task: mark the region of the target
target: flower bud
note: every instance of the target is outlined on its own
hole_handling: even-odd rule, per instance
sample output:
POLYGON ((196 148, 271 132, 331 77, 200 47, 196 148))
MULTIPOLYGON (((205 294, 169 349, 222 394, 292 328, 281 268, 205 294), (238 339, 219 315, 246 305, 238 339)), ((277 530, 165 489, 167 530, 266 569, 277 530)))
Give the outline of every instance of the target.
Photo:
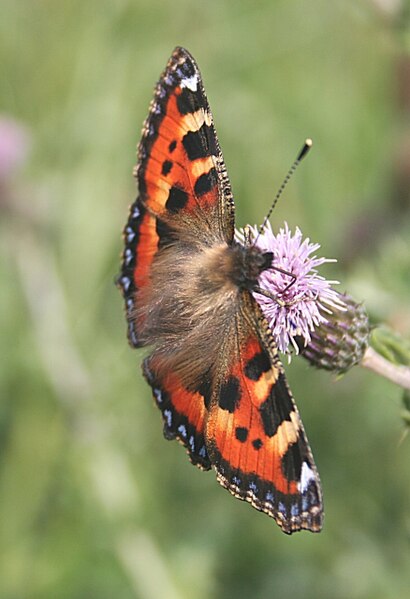
POLYGON ((311 334, 311 341, 304 347, 302 338, 297 339, 301 355, 316 367, 342 374, 361 361, 366 350, 369 345, 370 329, 368 317, 364 306, 356 302, 348 295, 340 294, 340 299, 345 305, 345 310, 335 310, 327 316, 326 322, 321 322, 311 334))

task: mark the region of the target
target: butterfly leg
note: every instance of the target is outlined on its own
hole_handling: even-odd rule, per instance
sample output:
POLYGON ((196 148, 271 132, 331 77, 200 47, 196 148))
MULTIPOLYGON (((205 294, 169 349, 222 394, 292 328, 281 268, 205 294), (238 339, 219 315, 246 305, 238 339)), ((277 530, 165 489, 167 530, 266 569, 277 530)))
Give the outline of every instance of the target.
MULTIPOLYGON (((270 299, 275 302, 281 307, 287 307, 297 303, 300 299, 295 299, 291 301, 284 301, 279 297, 290 288, 290 286, 294 284, 294 279, 287 287, 278 294, 274 294, 265 289, 264 289, 257 285, 257 286, 253 287, 253 291, 270 299)), ((295 279, 296 281, 296 276, 295 279)))
POLYGON ((287 305, 284 301, 279 298, 279 296, 272 293, 267 290, 264 289, 257 285, 253 287, 253 291, 270 299, 275 302, 279 304, 279 306, 283 307, 287 305))
POLYGON ((243 228, 244 244, 246 247, 250 247, 252 244, 252 233, 251 229, 249 225, 245 225, 243 228))
POLYGON ((273 266, 272 264, 271 269, 275 270, 287 276, 291 277, 292 280, 290 282, 283 290, 281 290, 280 294, 284 294, 290 287, 292 287, 298 277, 291 272, 281 268, 274 265, 273 266))

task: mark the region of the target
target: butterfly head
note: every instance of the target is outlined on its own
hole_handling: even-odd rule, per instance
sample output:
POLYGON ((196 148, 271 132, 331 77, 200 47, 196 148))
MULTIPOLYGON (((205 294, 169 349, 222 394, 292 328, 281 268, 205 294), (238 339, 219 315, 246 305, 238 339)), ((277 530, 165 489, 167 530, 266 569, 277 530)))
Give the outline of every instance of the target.
POLYGON ((271 267, 274 256, 272 252, 263 251, 255 246, 244 246, 236 243, 230 247, 232 269, 230 274, 232 280, 239 288, 244 289, 253 290, 257 285, 260 274, 271 267))

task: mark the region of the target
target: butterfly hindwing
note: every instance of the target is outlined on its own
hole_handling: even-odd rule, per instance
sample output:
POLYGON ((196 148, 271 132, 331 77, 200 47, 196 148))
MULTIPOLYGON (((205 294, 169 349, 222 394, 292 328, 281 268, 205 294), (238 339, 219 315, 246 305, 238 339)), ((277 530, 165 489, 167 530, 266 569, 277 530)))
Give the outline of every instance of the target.
POLYGON ((221 240, 232 241, 234 229, 234 207, 231 189, 199 69, 191 55, 184 48, 176 48, 157 84, 148 117, 143 126, 142 138, 138 148, 138 163, 135 170, 139 194, 137 199, 131 207, 128 221, 124 231, 125 246, 121 273, 118 279, 126 304, 129 342, 135 348, 143 344, 139 337, 139 327, 134 317, 137 307, 136 293, 148 284, 150 272, 156 252, 170 241, 170 224, 178 218, 188 217, 192 226, 197 221, 219 235, 221 240))
POLYGON ((237 317, 237 348, 227 368, 222 366, 219 386, 213 398, 206 430, 208 452, 221 484, 237 497, 250 502, 255 508, 272 516, 286 533, 304 529, 320 531, 322 519, 322 506, 320 482, 298 412, 287 384, 269 329, 252 297, 245 291, 243 295, 244 303, 237 317))
POLYGON ((204 470, 209 470, 211 466, 207 451, 203 432, 208 414, 209 390, 206 384, 195 390, 188 390, 181 382, 176 375, 170 372, 160 375, 155 366, 155 356, 145 358, 143 365, 143 374, 152 389, 155 401, 162 413, 164 424, 164 435, 167 440, 178 439, 187 449, 191 462, 204 470))

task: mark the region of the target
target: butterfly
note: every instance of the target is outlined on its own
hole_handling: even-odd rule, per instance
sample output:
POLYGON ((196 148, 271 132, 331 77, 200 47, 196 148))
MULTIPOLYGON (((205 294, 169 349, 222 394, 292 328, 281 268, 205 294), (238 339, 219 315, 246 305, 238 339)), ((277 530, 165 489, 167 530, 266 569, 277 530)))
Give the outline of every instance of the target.
POLYGON ((165 439, 176 439, 184 445, 191 462, 203 470, 215 469, 218 482, 233 495, 272 517, 286 534, 305 529, 317 532, 321 530, 323 514, 321 485, 299 414, 288 386, 271 331, 252 293, 262 272, 272 266, 273 254, 235 240, 234 202, 230 184, 198 65, 186 49, 177 46, 157 84, 138 148, 138 163, 134 172, 138 186, 138 197, 131 207, 124 233, 125 244, 118 284, 125 301, 129 343, 135 348, 148 346, 151 352, 143 361, 143 375, 152 389, 154 399, 162 414, 165 439))

